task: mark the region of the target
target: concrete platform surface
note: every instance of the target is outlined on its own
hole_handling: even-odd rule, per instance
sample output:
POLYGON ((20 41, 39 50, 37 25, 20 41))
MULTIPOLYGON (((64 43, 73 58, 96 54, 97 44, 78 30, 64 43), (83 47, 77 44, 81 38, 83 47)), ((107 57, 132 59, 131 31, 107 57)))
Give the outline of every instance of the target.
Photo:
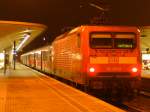
POLYGON ((67 85, 56 80, 45 75, 20 64, 17 64, 16 69, 17 70, 7 70, 7 74, 0 73, 0 112, 124 112, 124 111, 101 100, 91 96, 67 85))
POLYGON ((146 78, 150 79, 150 70, 142 70, 142 76, 141 74, 142 78, 146 78))

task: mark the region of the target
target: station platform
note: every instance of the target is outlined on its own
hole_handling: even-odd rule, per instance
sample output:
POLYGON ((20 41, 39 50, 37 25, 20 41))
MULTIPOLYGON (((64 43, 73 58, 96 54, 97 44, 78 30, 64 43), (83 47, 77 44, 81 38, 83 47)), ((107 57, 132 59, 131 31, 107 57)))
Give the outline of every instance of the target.
MULTIPOLYGON (((142 76, 141 85, 142 90, 147 92, 150 93, 150 70, 143 70, 142 73, 141 78, 142 76)), ((150 95, 149 94, 149 96, 150 96, 150 95)))
POLYGON ((142 74, 141 77, 144 78, 148 78, 149 80, 150 76, 150 70, 142 70, 142 74))
POLYGON ((29 68, 21 64, 17 63, 16 68, 16 70, 11 69, 7 70, 5 75, 1 70, 0 77, 0 112, 124 112, 126 111, 120 109, 105 102, 101 100, 87 94, 67 85, 52 78, 36 71, 29 68))

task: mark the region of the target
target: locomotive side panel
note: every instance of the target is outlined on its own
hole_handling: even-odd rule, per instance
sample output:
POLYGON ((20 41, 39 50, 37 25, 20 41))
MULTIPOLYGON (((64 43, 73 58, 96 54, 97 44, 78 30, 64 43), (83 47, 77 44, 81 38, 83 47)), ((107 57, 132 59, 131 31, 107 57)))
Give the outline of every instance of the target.
POLYGON ((83 82, 81 70, 82 68, 81 63, 82 65, 82 57, 80 45, 81 44, 80 35, 78 32, 75 32, 75 33, 67 35, 67 36, 61 39, 54 41, 54 43, 52 44, 54 56, 54 61, 53 59, 54 67, 54 74, 60 77, 62 77, 68 80, 82 84, 83 82))

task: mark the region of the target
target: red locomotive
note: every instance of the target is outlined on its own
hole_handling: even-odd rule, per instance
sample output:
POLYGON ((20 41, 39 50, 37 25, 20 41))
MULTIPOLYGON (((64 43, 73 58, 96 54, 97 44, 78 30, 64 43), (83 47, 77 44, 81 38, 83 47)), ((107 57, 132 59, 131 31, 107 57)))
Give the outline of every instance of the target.
POLYGON ((124 92, 126 95, 126 91, 131 92, 135 90, 139 90, 140 86, 141 70, 141 63, 140 44, 139 40, 140 34, 139 30, 135 27, 123 26, 81 26, 74 29, 59 36, 53 41, 51 45, 46 46, 22 55, 21 58, 22 62, 27 65, 48 73, 55 75, 64 79, 66 79, 78 85, 82 85, 87 88, 96 89, 106 91, 110 91, 116 90, 119 92, 124 92))

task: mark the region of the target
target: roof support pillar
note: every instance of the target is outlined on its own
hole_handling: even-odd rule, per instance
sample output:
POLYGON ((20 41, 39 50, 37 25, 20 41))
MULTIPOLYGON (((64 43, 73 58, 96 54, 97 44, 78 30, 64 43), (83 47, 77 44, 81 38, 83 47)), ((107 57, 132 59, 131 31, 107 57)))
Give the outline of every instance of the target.
POLYGON ((15 71, 16 67, 16 41, 14 41, 14 45, 13 49, 14 47, 13 52, 13 68, 15 71))
POLYGON ((6 74, 7 65, 7 61, 6 50, 4 50, 4 74, 6 74))

